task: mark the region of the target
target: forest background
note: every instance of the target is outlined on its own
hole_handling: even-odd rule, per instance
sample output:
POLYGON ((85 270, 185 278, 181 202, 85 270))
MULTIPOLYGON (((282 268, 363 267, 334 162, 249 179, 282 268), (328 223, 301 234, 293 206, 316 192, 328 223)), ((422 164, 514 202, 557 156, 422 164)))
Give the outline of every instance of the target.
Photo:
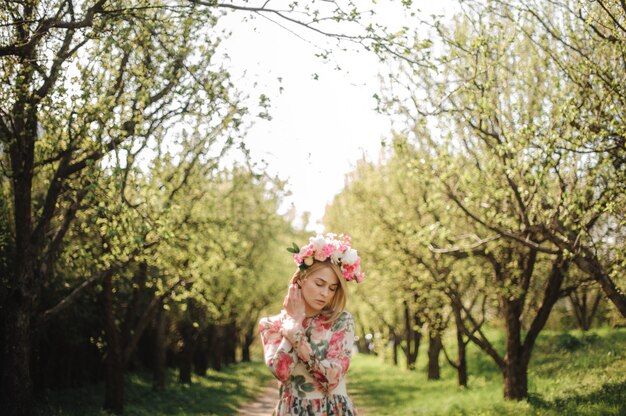
POLYGON ((271 96, 262 94, 253 109, 215 53, 225 33, 214 29, 226 13, 245 13, 250 24, 265 15, 301 34, 315 33, 333 41, 318 57, 327 63, 344 48, 356 48, 389 64, 372 104, 394 124, 377 157, 359 160, 324 215, 325 229, 350 234, 363 260, 368 282, 352 289, 350 307, 359 325, 358 347, 414 369, 422 337, 428 344, 427 378, 439 379, 442 356, 456 369, 459 385, 468 386, 467 348, 475 345, 501 374, 505 400, 529 398, 528 367, 541 330, 623 326, 626 316, 624 228, 626 169, 626 4, 622 1, 463 1, 454 17, 424 15, 409 1, 399 2, 415 26, 392 27, 378 22, 366 3, 325 1, 287 4, 195 1, 46 1, 2 2, 0 58, 0 233, 1 381, 2 407, 10 415, 30 415, 41 393, 102 382, 105 410, 123 413, 125 373, 151 370, 155 391, 166 389, 168 368, 176 368, 179 382, 191 384, 192 376, 250 359, 259 316, 279 309, 283 290, 295 266, 283 248, 308 239, 307 221, 281 208, 289 190, 284 181, 250 159, 245 135, 256 118, 271 120, 271 96), (455 357, 443 345, 447 333, 453 334, 455 357), (495 344, 492 330, 503 333, 503 345, 495 344))

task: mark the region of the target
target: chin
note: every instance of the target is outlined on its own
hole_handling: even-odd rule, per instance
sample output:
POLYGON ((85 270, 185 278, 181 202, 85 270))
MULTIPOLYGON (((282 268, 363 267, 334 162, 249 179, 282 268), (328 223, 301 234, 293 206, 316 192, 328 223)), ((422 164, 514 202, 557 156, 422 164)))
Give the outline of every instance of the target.
POLYGON ((307 306, 311 309, 310 310, 316 313, 318 313, 322 311, 326 306, 319 306, 319 304, 311 304, 307 302, 307 306))

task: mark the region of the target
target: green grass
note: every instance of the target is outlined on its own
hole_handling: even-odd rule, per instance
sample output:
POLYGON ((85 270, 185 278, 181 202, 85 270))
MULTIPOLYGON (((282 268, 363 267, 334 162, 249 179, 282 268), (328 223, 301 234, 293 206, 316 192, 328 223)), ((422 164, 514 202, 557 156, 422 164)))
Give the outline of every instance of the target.
MULTIPOLYGON (((349 373, 348 385, 352 398, 367 416, 390 415, 406 416, 415 415, 626 415, 626 329, 599 329, 584 335, 578 332, 563 333, 544 331, 538 339, 529 370, 529 399, 521 402, 508 402, 502 398, 502 378, 491 359, 471 344, 468 351, 469 387, 463 390, 456 385, 456 371, 442 361, 442 379, 438 381, 426 381, 426 342, 421 345, 416 371, 405 370, 404 366, 394 367, 375 356, 355 355, 349 373)), ((234 415, 242 403, 252 400, 272 378, 262 361, 227 367, 223 372, 209 371, 205 377, 194 376, 192 386, 181 386, 176 381, 176 373, 171 370, 167 390, 160 393, 152 392, 150 374, 130 374, 126 377, 125 392, 125 415, 234 415)), ((103 385, 98 384, 78 389, 46 392, 37 402, 36 415, 102 415, 103 385)), ((501 352, 503 347, 502 333, 491 331, 490 337, 501 352)), ((454 341, 449 339, 450 354, 454 355, 454 341)))
MULTIPOLYGON (((130 374, 125 379, 125 400, 124 415, 142 416, 173 415, 235 415, 237 409, 242 403, 252 400, 273 377, 261 361, 230 366, 219 372, 209 370, 204 377, 194 376, 190 386, 177 384, 175 371, 171 371, 168 378, 169 384, 164 392, 157 393, 152 390, 150 374, 130 374)), ((106 415, 101 409, 103 402, 104 388, 103 383, 83 388, 60 391, 49 391, 37 402, 36 415, 106 415)))
MULTIPOLYGON (((626 415, 626 329, 601 329, 592 331, 585 335, 578 332, 564 333, 545 331, 538 339, 529 368, 529 400, 517 402, 504 401, 502 391, 502 377, 490 358, 471 345, 468 354, 469 380, 467 389, 458 388, 456 380, 456 371, 446 364, 442 364, 442 379, 437 381, 426 381, 426 345, 422 344, 416 372, 385 364, 377 356, 355 355, 350 369, 348 384, 353 401, 369 415, 595 415, 626 415)), ((501 351, 503 343, 502 336, 494 332, 491 337, 501 351)), ((450 339, 451 354, 455 353, 450 339)))

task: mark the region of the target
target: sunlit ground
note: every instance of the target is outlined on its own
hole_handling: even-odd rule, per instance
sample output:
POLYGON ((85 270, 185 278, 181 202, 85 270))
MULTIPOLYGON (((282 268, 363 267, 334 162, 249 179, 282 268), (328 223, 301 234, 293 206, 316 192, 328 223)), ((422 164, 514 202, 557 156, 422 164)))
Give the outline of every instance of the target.
MULTIPOLYGON (((601 329, 589 332, 586 336, 573 332, 568 335, 547 331, 541 334, 532 358, 529 373, 530 400, 519 402, 505 402, 502 396, 502 379, 491 359, 471 344, 468 354, 469 381, 467 390, 457 386, 455 369, 446 364, 442 365, 442 379, 438 381, 426 381, 426 345, 422 345, 416 371, 381 365, 381 360, 374 356, 359 355, 354 358, 350 371, 349 385, 354 401, 370 415, 626 415, 626 330, 601 329)), ((456 352, 451 348, 451 356, 456 352)))
MULTIPOLYGON (((348 385, 351 396, 357 405, 367 416, 384 415, 620 415, 626 414, 626 329, 599 329, 582 336, 580 332, 562 333, 546 331, 541 334, 532 358, 529 374, 530 399, 519 402, 505 402, 502 396, 502 379, 491 359, 470 344, 468 354, 469 386, 466 390, 457 387, 455 371, 442 360, 442 379, 438 381, 426 381, 426 344, 421 346, 416 371, 406 370, 402 362, 398 368, 383 362, 379 356, 356 354, 349 371, 348 385)), ((192 386, 180 386, 176 381, 176 371, 170 371, 167 391, 157 394, 151 390, 151 375, 147 373, 129 375, 126 379, 126 415, 234 415, 241 404, 252 400, 271 379, 270 373, 260 361, 228 367, 221 373, 210 370, 205 377, 194 376, 192 386)), ((103 399, 103 384, 98 384, 86 388, 61 391, 49 391, 37 406, 39 415, 104 415, 100 409, 103 399)), ((450 355, 454 355, 455 351, 450 341, 450 355)), ((494 332, 494 341, 503 343, 494 332)))

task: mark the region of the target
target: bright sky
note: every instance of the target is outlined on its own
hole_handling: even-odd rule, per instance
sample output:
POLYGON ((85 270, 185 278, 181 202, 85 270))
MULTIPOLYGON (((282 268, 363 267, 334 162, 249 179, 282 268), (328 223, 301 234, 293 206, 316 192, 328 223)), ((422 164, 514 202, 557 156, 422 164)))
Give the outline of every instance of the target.
MULTIPOLYGON (((281 179, 288 180, 291 194, 285 202, 285 210, 293 203, 298 213, 309 212, 312 216, 307 228, 323 232, 321 222, 326 206, 343 187, 345 175, 364 154, 369 159, 377 157, 382 139, 390 136, 391 124, 388 118, 375 112, 373 94, 379 92, 379 74, 388 71, 387 64, 380 63, 374 55, 366 52, 336 52, 332 63, 325 63, 314 54, 320 51, 313 43, 324 42, 320 37, 302 30, 297 31, 306 41, 262 17, 246 22, 242 20, 247 16, 242 13, 232 13, 220 21, 220 27, 232 29, 232 35, 223 42, 221 51, 230 57, 225 64, 230 71, 239 90, 250 92, 251 97, 264 93, 271 98, 270 121, 258 120, 248 133, 246 141, 254 161, 266 161, 269 174, 277 174, 281 179), (334 69, 337 63, 341 66, 341 70, 334 69), (315 81, 313 74, 320 76, 315 81)), ((384 5, 385 18, 400 24, 399 9, 384 5)))

